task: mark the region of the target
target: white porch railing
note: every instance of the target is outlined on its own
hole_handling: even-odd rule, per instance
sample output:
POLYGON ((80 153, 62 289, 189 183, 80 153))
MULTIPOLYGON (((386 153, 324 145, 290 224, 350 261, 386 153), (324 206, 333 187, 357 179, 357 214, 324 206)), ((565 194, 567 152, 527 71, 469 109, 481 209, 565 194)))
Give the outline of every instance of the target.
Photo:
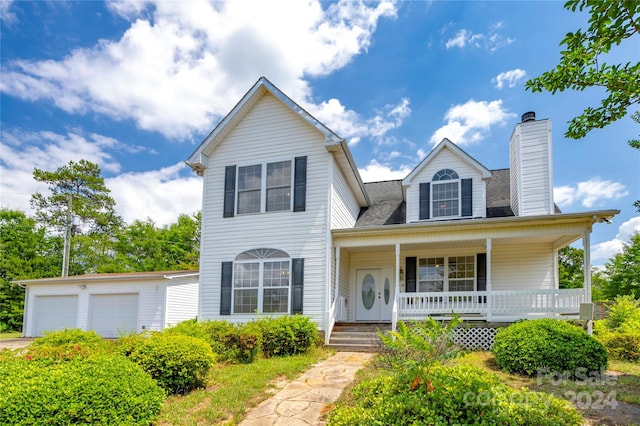
POLYGON ((577 314, 581 303, 586 302, 585 291, 581 289, 539 290, 511 290, 489 291, 447 292, 399 293, 397 297, 397 320, 421 319, 434 315, 445 315, 455 313, 463 317, 467 315, 480 319, 504 316, 526 318, 531 315, 538 315, 577 314))

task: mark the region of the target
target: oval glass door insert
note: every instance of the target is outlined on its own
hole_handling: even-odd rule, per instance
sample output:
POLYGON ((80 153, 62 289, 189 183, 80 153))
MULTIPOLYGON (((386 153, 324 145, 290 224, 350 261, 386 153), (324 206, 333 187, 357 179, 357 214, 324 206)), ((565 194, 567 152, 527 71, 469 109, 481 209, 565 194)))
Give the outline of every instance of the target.
POLYGON ((387 305, 389 304, 390 296, 390 286, 389 279, 387 278, 385 278, 384 286, 383 290, 385 303, 387 305))
POLYGON ((367 274, 363 279, 362 288, 362 301, 365 309, 369 310, 372 308, 375 301, 375 281, 371 274, 367 274))

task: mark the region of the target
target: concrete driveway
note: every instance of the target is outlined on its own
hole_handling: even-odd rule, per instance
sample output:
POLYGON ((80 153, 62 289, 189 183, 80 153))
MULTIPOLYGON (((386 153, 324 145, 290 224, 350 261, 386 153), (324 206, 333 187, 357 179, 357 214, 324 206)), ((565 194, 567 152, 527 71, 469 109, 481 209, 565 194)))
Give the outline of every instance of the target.
POLYGON ((0 349, 8 348, 11 349, 16 349, 25 347, 29 345, 35 338, 15 338, 13 339, 0 340, 0 349))

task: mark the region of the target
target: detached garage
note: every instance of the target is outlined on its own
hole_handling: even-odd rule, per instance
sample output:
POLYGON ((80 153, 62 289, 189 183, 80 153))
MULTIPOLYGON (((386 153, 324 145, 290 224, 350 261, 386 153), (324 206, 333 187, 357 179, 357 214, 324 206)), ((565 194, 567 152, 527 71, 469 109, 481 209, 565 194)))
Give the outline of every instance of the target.
POLYGON ((94 330, 104 337, 116 337, 145 330, 161 330, 168 326, 196 317, 198 312, 199 275, 197 271, 169 271, 165 272, 148 272, 104 274, 17 281, 26 288, 23 335, 29 337, 41 336, 44 332, 68 328, 80 328, 84 330, 94 330))

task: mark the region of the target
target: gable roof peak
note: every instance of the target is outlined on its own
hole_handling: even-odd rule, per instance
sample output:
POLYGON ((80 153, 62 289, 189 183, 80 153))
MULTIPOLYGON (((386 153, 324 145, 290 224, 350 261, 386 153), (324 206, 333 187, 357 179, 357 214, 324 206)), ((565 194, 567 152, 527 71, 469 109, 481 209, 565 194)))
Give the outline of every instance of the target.
POLYGON ((455 155, 468 164, 479 171, 484 179, 489 179, 491 176, 491 171, 474 158, 467 153, 446 137, 431 150, 431 151, 409 174, 402 182, 403 187, 409 185, 412 179, 436 156, 444 149, 446 148, 452 151, 455 155))

